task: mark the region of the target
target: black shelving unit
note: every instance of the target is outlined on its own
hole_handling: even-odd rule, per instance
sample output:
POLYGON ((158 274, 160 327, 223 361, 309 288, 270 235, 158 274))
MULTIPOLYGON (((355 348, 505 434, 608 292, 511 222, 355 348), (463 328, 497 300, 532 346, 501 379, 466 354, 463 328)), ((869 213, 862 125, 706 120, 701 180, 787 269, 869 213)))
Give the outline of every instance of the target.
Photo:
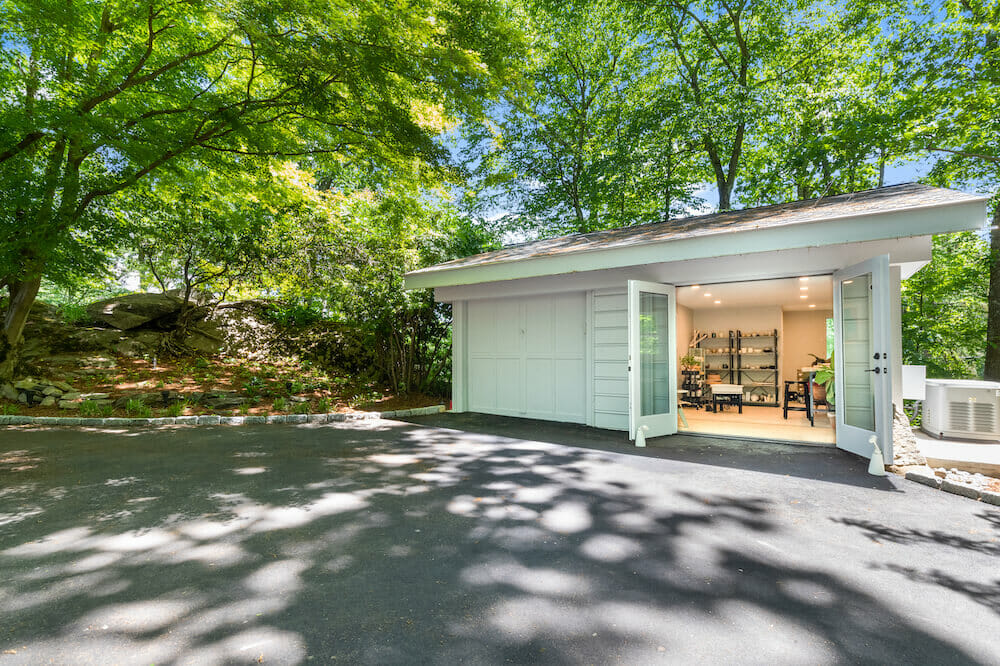
POLYGON ((699 342, 698 347, 704 352, 703 375, 703 381, 707 382, 708 374, 718 373, 723 383, 740 383, 736 377, 736 331, 731 330, 726 337, 719 336, 707 338, 699 342))
POLYGON ((688 391, 687 395, 680 401, 684 403, 698 408, 706 402, 705 389, 705 383, 702 374, 702 370, 681 370, 683 378, 681 388, 688 391))
POLYGON ((745 395, 744 406, 766 406, 775 407, 779 406, 778 347, 778 333, 776 328, 768 332, 753 332, 745 334, 738 329, 735 333, 735 352, 734 359, 736 371, 736 383, 743 385, 745 395), (756 396, 765 396, 765 400, 758 400, 756 396), (755 349, 755 351, 744 351, 748 349, 755 349))

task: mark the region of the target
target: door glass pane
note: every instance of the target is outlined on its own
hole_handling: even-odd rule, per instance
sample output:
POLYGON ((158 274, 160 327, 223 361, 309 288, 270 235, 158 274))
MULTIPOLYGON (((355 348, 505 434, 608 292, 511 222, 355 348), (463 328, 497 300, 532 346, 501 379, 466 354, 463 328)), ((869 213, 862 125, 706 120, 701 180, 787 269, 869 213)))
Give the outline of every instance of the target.
POLYGON ((836 396, 836 408, 844 410, 843 417, 845 424, 871 431, 875 431, 874 386, 874 376, 872 372, 874 351, 873 342, 872 289, 872 275, 869 273, 841 282, 841 308, 843 320, 843 381, 845 396, 836 396))
POLYGON ((668 351, 668 295, 640 292, 639 296, 640 304, 639 320, 640 324, 640 412, 642 416, 670 413, 671 409, 669 402, 670 362, 668 351))

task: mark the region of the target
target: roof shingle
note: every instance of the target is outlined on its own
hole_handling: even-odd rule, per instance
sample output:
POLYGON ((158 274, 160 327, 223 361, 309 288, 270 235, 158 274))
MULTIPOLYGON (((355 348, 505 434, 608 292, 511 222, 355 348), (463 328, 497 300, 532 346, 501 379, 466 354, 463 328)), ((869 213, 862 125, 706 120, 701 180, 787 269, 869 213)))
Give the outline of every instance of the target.
POLYGON ((981 196, 914 183, 907 183, 858 192, 747 209, 737 210, 582 234, 575 234, 509 246, 499 250, 470 256, 414 271, 410 275, 524 260, 533 258, 665 242, 717 234, 741 232, 814 222, 830 219, 867 215, 982 200, 981 196))

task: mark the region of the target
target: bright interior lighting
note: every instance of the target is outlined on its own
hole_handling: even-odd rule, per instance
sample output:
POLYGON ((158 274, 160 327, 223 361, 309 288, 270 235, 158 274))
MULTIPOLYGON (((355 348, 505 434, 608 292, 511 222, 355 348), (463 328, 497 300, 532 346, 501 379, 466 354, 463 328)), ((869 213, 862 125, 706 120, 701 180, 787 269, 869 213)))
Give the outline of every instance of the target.
POLYGON ((817 306, 814 304, 809 304, 808 308, 814 308, 817 306))
POLYGON ((806 294, 802 294, 801 296, 800 294, 800 299, 804 299, 808 298, 808 295, 806 294))
POLYGON ((715 300, 714 303, 717 304, 721 304, 721 300, 715 300))
POLYGON ((703 295, 706 297, 711 297, 712 295, 711 293, 707 292, 703 295))
POLYGON ((700 285, 692 285, 691 288, 696 290, 700 288, 700 285))
POLYGON ((802 291, 805 291, 809 289, 809 287, 807 286, 804 286, 800 287, 801 292, 802 291))
POLYGON ((808 280, 809 278, 807 277, 800 277, 799 280, 803 282, 809 281, 808 280))

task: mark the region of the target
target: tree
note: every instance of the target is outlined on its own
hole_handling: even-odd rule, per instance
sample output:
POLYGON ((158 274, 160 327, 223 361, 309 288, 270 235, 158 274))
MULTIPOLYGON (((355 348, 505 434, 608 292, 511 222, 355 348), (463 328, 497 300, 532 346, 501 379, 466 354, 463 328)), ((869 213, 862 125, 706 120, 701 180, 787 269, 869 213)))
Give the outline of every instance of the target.
POLYGON ((904 363, 926 365, 930 376, 943 377, 976 378, 983 375, 983 350, 986 338, 987 318, 986 296, 989 285, 990 251, 987 241, 972 232, 937 236, 934 240, 932 261, 903 283, 902 298, 902 326, 904 363))
POLYGON ((896 16, 894 8, 856 8, 846 16, 832 17, 828 27, 798 36, 806 41, 794 48, 800 52, 813 51, 813 56, 788 84, 770 95, 774 110, 760 120, 754 142, 746 151, 744 175, 739 190, 740 199, 749 206, 835 195, 884 185, 886 165, 914 155, 916 148, 906 132, 912 115, 907 98, 914 83, 914 60, 909 54, 915 51, 924 32, 911 16, 896 16), (809 44, 820 38, 824 48, 811 50, 809 44))
POLYGON ((686 115, 664 82, 670 64, 659 62, 639 23, 615 1, 593 0, 559 5, 540 1, 527 3, 525 11, 531 26, 532 50, 523 78, 510 82, 486 123, 467 127, 474 178, 470 186, 481 214, 495 208, 507 208, 516 226, 546 235, 569 232, 585 232, 667 219, 682 212, 694 199, 693 155, 685 123, 686 115))
POLYGON ((450 373, 450 306, 435 303, 431 290, 404 291, 402 278, 407 270, 496 247, 494 239, 480 226, 461 216, 445 197, 430 197, 424 188, 400 178, 393 187, 349 187, 349 180, 328 175, 317 186, 338 180, 340 189, 320 189, 302 172, 289 180, 299 183, 298 194, 279 210, 268 230, 268 244, 288 251, 276 253, 277 261, 270 263, 265 279, 266 291, 291 305, 288 320, 297 324, 312 322, 320 334, 303 341, 325 362, 356 374, 365 375, 401 391, 441 392, 450 373))
POLYGON ((6 195, 0 203, 0 285, 9 292, 0 340, 0 377, 10 377, 17 362, 20 334, 43 275, 58 270, 58 263, 86 260, 87 249, 117 237, 110 197, 188 158, 216 168, 241 169, 273 156, 308 155, 369 159, 390 164, 398 156, 438 161, 443 153, 433 139, 448 114, 474 110, 490 91, 490 70, 502 74, 511 53, 502 4, 475 0, 458 4, 436 0, 399 7, 363 2, 225 0, 209 3, 175 3, 158 0, 83 2, 60 0, 11 0, 0 5, 0 81, 5 92, 0 103, 0 183, 6 195))
POLYGON ((165 338, 163 353, 182 354, 188 351, 184 342, 196 315, 202 317, 211 312, 199 306, 216 307, 236 290, 258 292, 268 265, 279 258, 280 247, 267 243, 268 228, 274 224, 289 186, 278 174, 235 172, 223 177, 213 171, 191 167, 133 189, 119 205, 129 211, 131 241, 127 247, 144 283, 156 285, 163 293, 176 290, 181 300, 177 321, 171 336, 165 338))
POLYGON ((931 177, 941 184, 970 183, 993 193, 987 327, 985 351, 984 378, 1000 381, 1000 115, 998 111, 996 90, 1000 87, 1000 4, 992 0, 959 0, 944 3, 944 19, 936 22, 925 65, 926 84, 921 89, 920 104, 925 114, 911 131, 926 151, 943 156, 935 165, 931 177))

